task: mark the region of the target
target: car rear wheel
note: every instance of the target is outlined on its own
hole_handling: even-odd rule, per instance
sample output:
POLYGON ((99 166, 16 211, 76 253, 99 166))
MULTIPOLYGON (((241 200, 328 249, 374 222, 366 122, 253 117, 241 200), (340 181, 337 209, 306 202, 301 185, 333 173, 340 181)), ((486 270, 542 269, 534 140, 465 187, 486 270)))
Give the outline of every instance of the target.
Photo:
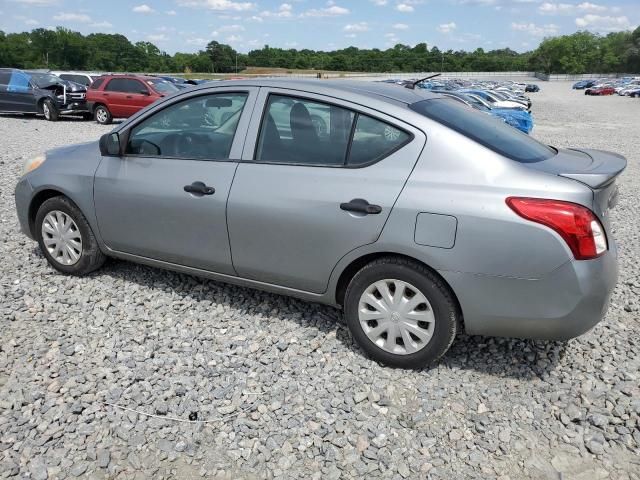
POLYGON ((58 115, 59 117, 58 111, 56 107, 53 102, 49 99, 45 99, 43 102, 42 107, 44 118, 49 121, 54 121, 58 120, 58 115))
POLYGON ((451 345, 458 331, 461 317, 456 300, 446 284, 430 270, 421 264, 400 257, 385 257, 367 264, 352 279, 345 294, 344 311, 346 322, 356 342, 373 359, 387 365, 402 368, 421 368, 432 364, 444 355, 451 345))
POLYGON ((100 250, 94 235, 87 221, 76 205, 67 198, 62 196, 47 199, 38 210, 35 221, 37 240, 42 251, 50 265, 64 274, 84 275, 101 267, 106 258, 100 250))
POLYGON ((108 108, 104 105, 100 105, 95 108, 94 116, 97 123, 101 124, 106 125, 111 123, 113 118, 108 108))

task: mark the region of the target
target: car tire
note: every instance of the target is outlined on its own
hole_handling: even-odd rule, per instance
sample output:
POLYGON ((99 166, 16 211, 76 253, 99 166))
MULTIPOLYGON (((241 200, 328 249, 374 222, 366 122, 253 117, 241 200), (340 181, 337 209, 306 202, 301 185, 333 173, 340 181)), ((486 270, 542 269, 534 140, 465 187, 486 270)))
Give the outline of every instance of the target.
POLYGON ((58 109, 50 99, 45 99, 42 104, 42 108, 44 117, 47 121, 57 121, 59 116, 58 109))
POLYGON ((38 209, 35 220, 36 237, 41 250, 50 265, 61 273, 80 276, 85 275, 99 268, 104 264, 106 257, 99 248, 97 241, 86 219, 78 207, 69 198, 62 196, 58 196, 46 200, 38 209), (62 226, 63 230, 58 226, 62 226))
POLYGON ((109 110, 106 106, 102 105, 98 105, 94 111, 94 117, 97 123, 104 125, 108 125, 112 122, 113 118, 109 110))
POLYGON ((345 293, 344 308, 345 321, 355 341, 372 359, 389 366, 412 369, 423 368, 436 362, 447 352, 461 327, 461 314, 455 297, 443 280, 422 264, 401 257, 383 257, 368 264, 358 271, 351 280, 345 293), (384 301, 384 287, 392 299, 399 299, 398 303, 384 301), (409 312, 393 307, 401 304, 413 309, 409 312), (379 306, 374 308, 368 299, 374 299, 379 306), (384 324, 379 322, 377 318, 384 319, 384 324), (390 341, 389 333, 396 338, 390 341))

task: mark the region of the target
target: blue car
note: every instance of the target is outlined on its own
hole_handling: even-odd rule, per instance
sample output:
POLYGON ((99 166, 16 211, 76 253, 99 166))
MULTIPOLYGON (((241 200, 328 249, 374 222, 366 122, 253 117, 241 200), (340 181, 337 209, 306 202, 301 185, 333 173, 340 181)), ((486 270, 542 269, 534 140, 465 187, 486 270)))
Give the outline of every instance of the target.
POLYGON ((596 82, 593 80, 583 80, 575 83, 572 88, 575 89, 579 90, 589 88, 595 85, 596 82))
POLYGON ((524 133, 529 134, 533 128, 533 117, 528 111, 509 109, 505 109, 493 108, 488 113, 492 115, 503 119, 508 124, 516 128, 524 133))
POLYGON ((450 97, 476 109, 503 120, 506 123, 516 128, 524 133, 529 134, 533 128, 534 124, 532 115, 528 111, 509 108, 494 108, 480 97, 476 95, 462 92, 452 91, 454 92, 437 92, 450 97))

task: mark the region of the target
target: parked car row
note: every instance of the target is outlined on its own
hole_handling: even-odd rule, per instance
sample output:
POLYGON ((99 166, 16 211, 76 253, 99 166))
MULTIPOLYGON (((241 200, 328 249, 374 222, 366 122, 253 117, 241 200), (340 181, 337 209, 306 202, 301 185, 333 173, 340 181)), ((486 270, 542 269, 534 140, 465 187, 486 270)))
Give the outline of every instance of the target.
POLYGON ((599 79, 583 80, 575 83, 572 88, 576 90, 585 90, 585 95, 600 96, 617 94, 623 96, 635 97, 640 98, 640 77, 625 77, 618 79, 599 79))
POLYGON ((0 68, 0 113, 18 113, 32 115, 43 115, 46 120, 55 121, 62 115, 79 115, 86 119, 95 119, 98 123, 107 124, 114 118, 127 118, 158 99, 182 89, 191 87, 208 80, 188 80, 175 77, 129 74, 103 74, 99 73, 50 71, 35 70, 31 71, 12 68, 0 68))
POLYGON ((511 81, 496 82, 492 81, 473 81, 457 79, 443 80, 430 79, 425 81, 407 80, 398 81, 392 80, 386 82, 440 93, 470 107, 495 117, 527 134, 532 131, 534 124, 531 108, 532 102, 524 93, 529 92, 536 92, 540 90, 538 86, 533 84, 524 84, 511 81))

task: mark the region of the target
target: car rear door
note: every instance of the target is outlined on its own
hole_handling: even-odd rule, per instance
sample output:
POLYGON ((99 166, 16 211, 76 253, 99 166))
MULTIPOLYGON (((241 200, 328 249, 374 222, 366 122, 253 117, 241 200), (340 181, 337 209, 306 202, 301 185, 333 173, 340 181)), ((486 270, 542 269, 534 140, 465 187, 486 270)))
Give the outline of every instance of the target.
POLYGON ((227 218, 234 266, 239 275, 246 278, 319 294, 326 290, 331 271, 341 258, 354 249, 377 240, 389 214, 425 143, 425 137, 422 132, 399 120, 362 106, 324 96, 272 88, 263 88, 257 104, 265 107, 261 116, 256 108, 243 153, 243 162, 238 166, 229 199, 227 218))
POLYGON ((232 264, 226 221, 226 208, 228 196, 241 152, 258 89, 245 87, 233 89, 219 88, 194 92, 155 110, 121 133, 122 142, 127 146, 123 156, 104 156, 96 172, 94 182, 94 201, 100 235, 107 246, 113 251, 229 275, 235 274, 232 264))
POLYGON ((102 97, 113 117, 120 118, 124 118, 130 116, 126 98, 129 86, 128 79, 116 77, 109 79, 102 92, 102 97))

